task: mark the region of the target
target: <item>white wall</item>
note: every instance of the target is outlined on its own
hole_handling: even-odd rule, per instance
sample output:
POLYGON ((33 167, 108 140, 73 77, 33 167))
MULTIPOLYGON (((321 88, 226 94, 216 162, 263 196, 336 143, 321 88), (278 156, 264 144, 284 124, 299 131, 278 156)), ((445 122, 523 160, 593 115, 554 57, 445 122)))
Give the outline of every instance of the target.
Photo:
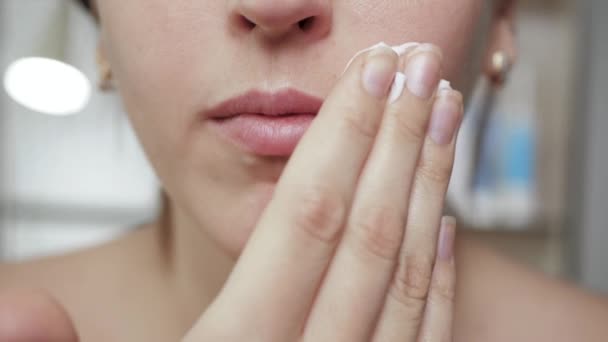
MULTIPOLYGON (((0 196, 2 208, 0 220, 2 236, 0 250, 3 257, 11 259, 34 256, 96 243, 112 237, 121 231, 153 216, 157 205, 158 181, 145 158, 116 96, 109 94, 94 94, 88 107, 80 114, 68 117, 52 117, 30 111, 9 100, 2 89, 0 97, 0 196)), ((9 63, 20 57, 36 55, 59 58, 80 68, 95 82, 97 78, 95 64, 96 28, 92 20, 71 0, 1 0, 0 5, 0 41, 3 47, 0 51, 0 72, 3 73, 9 63)))

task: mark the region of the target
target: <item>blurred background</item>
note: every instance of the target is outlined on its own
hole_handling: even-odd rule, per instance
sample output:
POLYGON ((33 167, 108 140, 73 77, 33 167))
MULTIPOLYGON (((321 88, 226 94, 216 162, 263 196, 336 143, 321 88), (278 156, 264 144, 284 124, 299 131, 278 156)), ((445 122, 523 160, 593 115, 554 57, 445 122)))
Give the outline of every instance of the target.
MULTIPOLYGON (((517 26, 520 50, 520 58, 505 89, 495 94, 481 82, 475 97, 470 100, 468 112, 459 139, 457 162, 448 198, 449 207, 459 218, 466 233, 548 274, 570 278, 587 287, 608 292, 608 195, 608 133, 608 65, 601 62, 608 60, 608 21, 602 19, 608 12, 607 1, 529 0, 520 2, 517 26)), ((156 216, 159 204, 159 184, 130 126, 119 100, 114 94, 98 92, 95 56, 97 30, 91 18, 71 0, 1 0, 0 5, 0 71, 3 81, 0 91, 0 260, 15 261, 83 248, 107 241, 156 216), (64 64, 26 58, 35 56, 60 61, 64 64)))

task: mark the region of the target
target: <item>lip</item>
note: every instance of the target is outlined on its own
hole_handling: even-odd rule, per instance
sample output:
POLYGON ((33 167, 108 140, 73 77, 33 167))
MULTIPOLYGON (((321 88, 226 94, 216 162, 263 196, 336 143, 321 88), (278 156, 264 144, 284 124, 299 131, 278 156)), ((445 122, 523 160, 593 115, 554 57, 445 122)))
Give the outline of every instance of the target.
POLYGON ((222 102, 204 113, 204 117, 209 120, 210 125, 233 144, 251 153, 262 156, 286 157, 291 155, 295 148, 321 107, 323 101, 319 98, 291 88, 272 93, 253 90, 222 102))

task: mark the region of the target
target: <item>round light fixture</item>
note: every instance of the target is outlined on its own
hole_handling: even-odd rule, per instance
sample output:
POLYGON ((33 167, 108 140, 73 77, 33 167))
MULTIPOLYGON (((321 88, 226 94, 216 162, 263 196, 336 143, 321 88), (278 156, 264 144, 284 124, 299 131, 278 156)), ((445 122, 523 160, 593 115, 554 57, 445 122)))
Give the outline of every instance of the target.
POLYGON ((52 115, 69 115, 79 113, 87 104, 91 96, 92 88, 89 80, 81 71, 70 65, 54 59, 35 57, 29 57, 14 61, 7 69, 4 76, 4 86, 6 91, 13 100, 27 108, 35 111, 52 115))

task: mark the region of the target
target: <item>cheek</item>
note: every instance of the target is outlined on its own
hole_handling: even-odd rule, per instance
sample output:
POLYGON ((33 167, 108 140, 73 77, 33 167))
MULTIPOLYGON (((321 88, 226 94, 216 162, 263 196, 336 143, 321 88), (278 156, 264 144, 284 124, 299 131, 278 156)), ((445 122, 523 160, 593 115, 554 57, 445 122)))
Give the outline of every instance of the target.
MULTIPOLYGON (((145 119, 155 121, 140 124, 163 134, 164 141, 178 141, 192 124, 192 112, 197 110, 207 97, 212 98, 219 92, 218 87, 235 88, 226 79, 226 74, 235 69, 242 69, 243 61, 252 65, 242 73, 258 81, 266 75, 278 75, 281 71, 268 66, 263 51, 247 49, 247 45, 231 36, 227 27, 227 5, 220 1, 162 0, 101 1, 102 25, 109 47, 109 57, 118 80, 128 112, 137 125, 145 119), (247 54, 247 59, 237 58, 247 54), (261 74, 253 73, 257 69, 261 74)), ((325 65, 306 68, 313 71, 303 82, 322 89, 321 94, 326 92, 343 66, 340 60, 348 61, 352 55, 341 51, 356 51, 380 40, 393 44, 409 41, 433 42, 443 48, 446 57, 444 77, 457 82, 461 72, 470 68, 465 66, 481 6, 481 0, 346 0, 333 2, 334 28, 328 40, 333 43, 323 45, 319 58, 325 65)), ((301 57, 284 59, 284 70, 291 70, 289 65, 310 65, 313 53, 303 53, 301 57)), ((185 147, 174 146, 173 153, 178 153, 185 147)), ((232 75, 237 82, 246 83, 246 79, 238 80, 238 75, 232 75)))
POLYGON ((168 168, 172 161, 186 158, 189 153, 184 137, 194 124, 193 115, 199 96, 208 92, 214 83, 208 81, 215 66, 209 61, 216 60, 209 47, 220 45, 217 33, 221 26, 217 22, 222 15, 211 5, 220 1, 150 0, 100 0, 100 9, 102 20, 102 36, 107 46, 108 56, 125 106, 135 130, 155 168, 163 173, 163 168, 168 168), (193 8, 195 3, 200 8, 193 8))
MULTIPOLYGON (((228 59, 237 66, 244 61, 233 57, 247 53, 244 42, 234 40, 227 28, 227 6, 223 1, 161 0, 100 1, 102 18, 107 18, 107 25, 102 25, 110 46, 110 58, 127 99, 132 98, 131 107, 142 107, 140 111, 165 107, 169 104, 182 106, 191 111, 204 94, 214 90, 209 87, 217 80, 218 70, 228 71, 226 66, 228 59)), ((348 60, 351 56, 341 56, 339 49, 353 51, 381 40, 394 44, 412 40, 431 42, 442 47, 447 57, 445 63, 446 78, 457 79, 468 55, 481 8, 481 0, 345 0, 333 2, 334 29, 329 39, 334 42, 323 53, 348 60)), ((256 67, 263 70, 265 66, 261 56, 248 56, 251 63, 259 62, 256 67)), ((332 68, 340 63, 327 64, 332 68)), ((290 64, 300 64, 295 60, 290 64)))
POLYGON ((100 0, 103 34, 108 47, 108 55, 118 82, 124 104, 137 135, 150 161, 173 200, 183 207, 203 226, 209 227, 211 235, 233 253, 238 252, 249 236, 250 232, 270 197, 270 191, 255 186, 263 177, 252 174, 237 157, 233 156, 209 134, 202 134, 195 113, 203 105, 227 94, 233 95, 239 86, 248 86, 282 76, 324 95, 355 51, 382 40, 394 44, 410 41, 432 42, 442 47, 446 56, 445 78, 456 80, 466 60, 480 9, 480 0, 354 0, 334 1, 334 28, 323 46, 304 46, 295 53, 285 53, 273 64, 265 50, 259 46, 248 45, 226 29, 226 1, 160 0, 100 0), (226 206, 239 211, 239 215, 225 215, 226 206), (204 197, 217 199, 203 207, 204 197), (312 72, 300 73, 302 69, 312 72))
POLYGON ((468 69, 465 65, 468 61, 474 33, 477 27, 482 7, 482 2, 478 0, 381 0, 374 1, 353 0, 343 3, 342 13, 349 13, 341 20, 345 21, 342 26, 345 31, 340 36, 356 36, 358 40, 375 41, 382 39, 391 44, 396 44, 408 41, 431 42, 441 47, 445 55, 445 78, 452 80, 458 80, 462 71, 468 69), (352 30, 358 30, 355 35, 352 30))

